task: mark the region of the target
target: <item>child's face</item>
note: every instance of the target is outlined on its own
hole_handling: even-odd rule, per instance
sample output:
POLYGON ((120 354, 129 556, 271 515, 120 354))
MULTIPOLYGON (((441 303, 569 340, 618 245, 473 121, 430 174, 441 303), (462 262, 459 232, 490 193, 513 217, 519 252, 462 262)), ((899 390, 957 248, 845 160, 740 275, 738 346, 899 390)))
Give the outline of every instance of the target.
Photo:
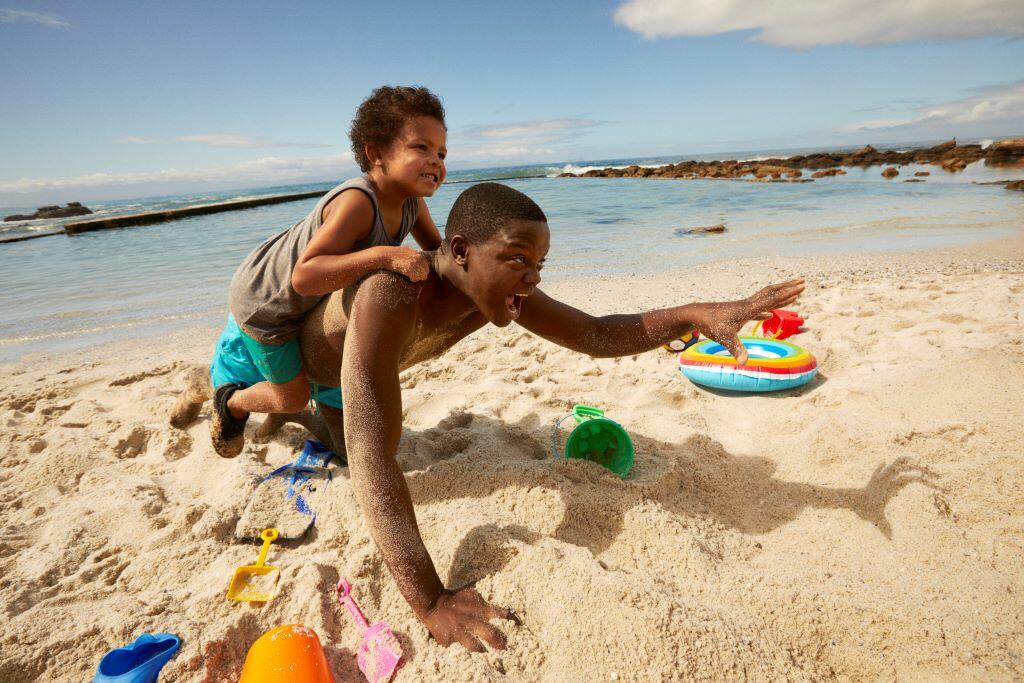
POLYGON ((445 178, 446 172, 444 160, 446 156, 446 130, 441 122, 431 116, 417 116, 407 120, 395 140, 382 152, 380 160, 390 180, 397 183, 408 196, 432 196, 445 178))
POLYGON ((482 245, 468 245, 467 294, 486 318, 496 326, 504 327, 519 317, 525 297, 531 295, 541 280, 540 273, 550 246, 550 234, 547 222, 517 220, 508 222, 507 227, 482 245))

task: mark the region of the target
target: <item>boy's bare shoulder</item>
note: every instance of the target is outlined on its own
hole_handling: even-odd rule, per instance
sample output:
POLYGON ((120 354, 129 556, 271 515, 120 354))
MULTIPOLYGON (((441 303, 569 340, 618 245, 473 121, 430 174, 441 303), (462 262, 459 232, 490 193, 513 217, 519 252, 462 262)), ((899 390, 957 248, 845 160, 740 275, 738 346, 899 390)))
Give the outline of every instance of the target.
POLYGON ((418 298, 422 283, 414 283, 402 275, 386 270, 379 270, 366 275, 353 286, 345 289, 346 295, 351 290, 354 302, 367 300, 371 304, 384 310, 395 311, 412 308, 415 304, 418 298))

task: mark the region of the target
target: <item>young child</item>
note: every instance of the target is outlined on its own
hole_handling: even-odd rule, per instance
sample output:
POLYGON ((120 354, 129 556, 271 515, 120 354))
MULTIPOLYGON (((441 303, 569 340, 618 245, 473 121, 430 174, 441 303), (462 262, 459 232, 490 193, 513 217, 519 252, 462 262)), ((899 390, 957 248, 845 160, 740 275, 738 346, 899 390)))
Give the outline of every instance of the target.
POLYGON ((438 248, 441 236, 422 198, 432 196, 445 178, 446 130, 443 107, 438 97, 423 87, 382 87, 375 90, 357 109, 349 134, 355 158, 365 175, 349 180, 326 193, 306 218, 261 244, 242 262, 231 282, 229 296, 230 317, 218 345, 223 346, 226 339, 241 336, 246 352, 264 380, 249 385, 225 380, 215 363, 210 372, 215 390, 211 435, 216 452, 223 457, 235 457, 244 446, 244 426, 250 413, 292 413, 301 411, 310 401, 310 383, 303 369, 297 338, 303 318, 325 295, 352 284, 370 272, 386 268, 417 282, 427 277, 430 265, 425 254, 400 245, 410 232, 424 251, 438 248))

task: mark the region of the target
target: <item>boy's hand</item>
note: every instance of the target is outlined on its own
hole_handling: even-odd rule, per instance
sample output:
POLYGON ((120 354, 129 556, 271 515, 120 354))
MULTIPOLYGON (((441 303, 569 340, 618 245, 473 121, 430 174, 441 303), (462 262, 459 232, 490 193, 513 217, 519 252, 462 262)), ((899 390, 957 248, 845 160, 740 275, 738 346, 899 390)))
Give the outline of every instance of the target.
POLYGON ((392 247, 388 257, 388 264, 387 269, 405 276, 414 283, 428 278, 430 267, 430 262, 426 254, 404 246, 392 247))
POLYGON ((445 590, 427 612, 420 617, 432 635, 442 646, 447 647, 456 642, 460 643, 468 650, 474 652, 484 652, 484 642, 495 649, 505 650, 506 640, 503 634, 489 622, 493 619, 508 619, 518 623, 518 620, 511 611, 490 606, 471 586, 454 591, 445 590))
POLYGON ((725 346, 740 365, 746 363, 748 354, 746 349, 739 340, 738 334, 743 325, 749 320, 764 320, 769 318, 773 309, 781 308, 793 303, 804 289, 804 279, 802 278, 766 287, 744 300, 732 302, 701 304, 695 326, 701 334, 725 346))

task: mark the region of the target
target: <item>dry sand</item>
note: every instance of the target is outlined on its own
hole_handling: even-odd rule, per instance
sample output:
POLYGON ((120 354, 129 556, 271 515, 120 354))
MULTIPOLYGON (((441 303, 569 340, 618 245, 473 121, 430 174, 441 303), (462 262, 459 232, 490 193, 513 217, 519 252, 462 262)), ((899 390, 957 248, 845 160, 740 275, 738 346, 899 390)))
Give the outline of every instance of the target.
POLYGON ((404 603, 368 536, 344 469, 337 471, 315 529, 304 541, 273 544, 270 562, 281 569, 281 593, 261 608, 224 599, 233 568, 254 561, 259 544, 235 541, 235 527, 258 476, 293 458, 305 434, 291 425, 266 444, 249 443, 236 461, 216 458, 208 438, 208 408, 186 432, 169 427, 166 417, 190 365, 206 360, 216 330, 187 331, 173 338, 112 345, 72 357, 40 356, 0 368, 0 504, 4 516, 0 547, 0 681, 88 680, 102 654, 147 630, 180 634, 184 646, 164 671, 164 681, 235 681, 249 643, 271 627, 299 621, 319 633, 339 681, 355 678, 356 631, 332 595, 339 574, 348 577, 369 618, 390 621, 407 654, 397 680, 579 680, 892 678, 1018 680, 1024 677, 1024 397, 1024 248, 1019 238, 980 248, 930 254, 757 260, 712 264, 676 274, 557 285, 548 289, 596 313, 747 294, 767 282, 806 273, 810 287, 798 307, 811 329, 796 339, 819 357, 820 376, 805 389, 760 396, 726 396, 696 388, 677 373, 673 356, 663 352, 598 361, 558 348, 516 327, 480 331, 441 358, 403 374, 406 423, 399 458, 406 471, 425 541, 447 585, 476 581, 485 597, 520 614, 523 626, 508 626, 509 650, 478 655, 435 645, 404 603), (621 481, 592 463, 554 461, 550 455, 551 423, 577 402, 603 406, 634 435, 638 458, 632 475, 621 481))

